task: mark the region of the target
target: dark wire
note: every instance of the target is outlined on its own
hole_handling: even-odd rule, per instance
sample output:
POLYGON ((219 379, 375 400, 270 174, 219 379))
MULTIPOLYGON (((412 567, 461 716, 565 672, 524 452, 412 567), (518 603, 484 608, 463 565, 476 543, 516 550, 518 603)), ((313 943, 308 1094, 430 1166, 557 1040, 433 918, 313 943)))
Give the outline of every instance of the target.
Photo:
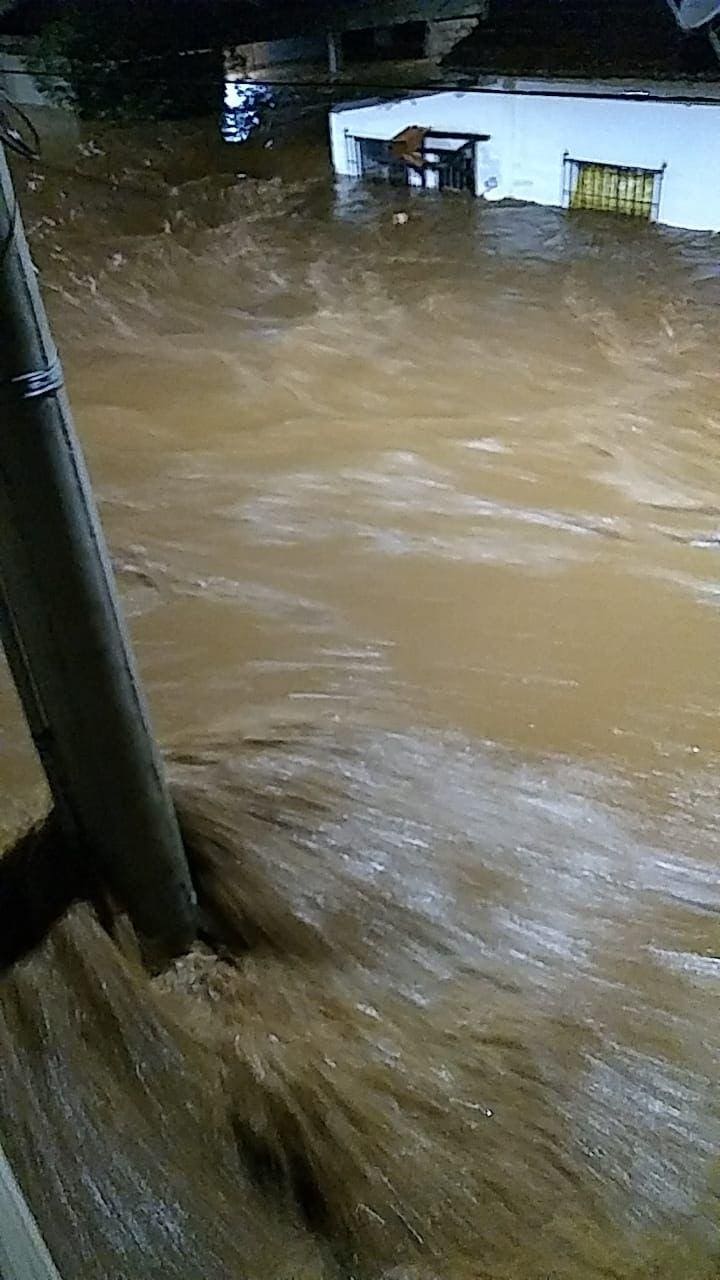
MULTIPOLYGON (((40 135, 27 114, 4 93, 0 91, 0 144, 26 160, 37 160, 40 155, 40 135), (32 145, 26 141, 12 122, 13 113, 28 129, 33 140, 32 145)), ((0 270, 4 268, 7 257, 15 240, 20 214, 17 197, 13 190, 13 203, 9 229, 0 250, 0 270)))
POLYGON ((0 89, 0 140, 6 147, 27 160, 35 160, 39 158, 40 152, 40 136, 30 117, 4 92, 0 89), (25 126, 32 136, 33 145, 29 144, 12 122, 11 118, 13 113, 25 126))
MULTIPOLYGON (((84 62, 84 68, 101 71, 116 70, 124 66, 155 62, 176 58, 185 58, 221 54, 222 50, 220 46, 206 46, 201 48, 187 49, 170 49, 154 54, 118 59, 108 58, 101 61, 84 62)), ((6 66, 0 65, 0 73, 39 75, 45 78, 62 79, 61 73, 40 64, 34 65, 22 54, 21 59, 23 65, 20 69, 15 64, 6 66)))

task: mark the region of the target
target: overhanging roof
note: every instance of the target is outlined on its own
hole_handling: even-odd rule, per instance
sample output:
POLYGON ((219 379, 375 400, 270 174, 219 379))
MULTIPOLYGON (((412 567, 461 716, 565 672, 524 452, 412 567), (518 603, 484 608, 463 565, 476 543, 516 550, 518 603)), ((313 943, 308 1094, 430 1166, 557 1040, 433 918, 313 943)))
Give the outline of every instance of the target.
POLYGON ((340 31, 392 25, 417 21, 439 21, 482 16, 487 10, 486 0, 336 0, 318 6, 318 14, 329 28, 340 31))

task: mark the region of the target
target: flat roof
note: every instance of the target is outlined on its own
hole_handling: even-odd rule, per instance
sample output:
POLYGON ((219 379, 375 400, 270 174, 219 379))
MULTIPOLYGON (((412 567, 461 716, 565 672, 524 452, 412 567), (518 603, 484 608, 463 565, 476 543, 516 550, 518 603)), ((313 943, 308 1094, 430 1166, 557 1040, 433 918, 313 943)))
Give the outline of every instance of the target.
POLYGON ((635 101, 664 101, 674 103, 705 105, 720 104, 720 81, 699 82, 683 80, 593 80, 560 78, 494 77, 461 86, 447 84, 424 90, 404 89, 395 94, 335 104, 330 110, 340 112, 372 105, 386 105, 393 102, 430 96, 446 95, 499 94, 530 96, 583 98, 599 98, 635 101))

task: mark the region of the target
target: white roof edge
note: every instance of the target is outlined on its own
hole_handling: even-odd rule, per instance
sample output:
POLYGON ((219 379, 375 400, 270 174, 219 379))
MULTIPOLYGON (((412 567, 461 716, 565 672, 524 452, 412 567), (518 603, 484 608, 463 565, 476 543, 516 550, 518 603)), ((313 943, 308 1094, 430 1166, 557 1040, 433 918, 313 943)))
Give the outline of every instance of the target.
MULTIPOLYGON (((447 89, 442 86, 430 89, 420 87, 413 89, 406 86, 387 86, 387 95, 376 94, 365 98, 352 99, 332 104, 330 108, 330 113, 338 113, 368 106, 379 105, 385 105, 389 103, 416 99, 422 97, 435 96, 439 93, 454 92, 453 88, 447 89)), ((720 96, 720 84, 717 90, 720 96)))
POLYGON ((376 96, 360 99, 350 100, 332 104, 330 108, 330 113, 332 114, 365 107, 384 104, 388 99, 383 98, 376 96))
POLYGON ((366 99, 349 100, 334 104, 330 109, 333 114, 373 105, 385 105, 392 102, 436 95, 484 93, 508 93, 586 97, 600 96, 622 98, 626 97, 656 99, 680 99, 699 102, 720 102, 720 80, 703 82, 678 79, 623 78, 611 79, 516 77, 481 77, 471 85, 458 86, 454 85, 438 86, 432 89, 404 87, 394 94, 389 86, 387 96, 375 95, 366 99))

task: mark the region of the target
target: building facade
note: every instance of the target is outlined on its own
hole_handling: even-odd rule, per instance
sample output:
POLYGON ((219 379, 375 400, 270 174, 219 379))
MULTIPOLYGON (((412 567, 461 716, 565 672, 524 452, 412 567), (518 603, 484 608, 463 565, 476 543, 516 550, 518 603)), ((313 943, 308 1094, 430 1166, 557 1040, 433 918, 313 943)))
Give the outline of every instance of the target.
POLYGON ((720 169, 720 91, 665 83, 641 88, 528 80, 493 84, 466 91, 441 91, 387 101, 340 104, 330 112, 330 133, 333 164, 337 174, 355 178, 383 178, 417 187, 468 190, 488 200, 512 199, 552 206, 626 213, 682 228, 720 231, 720 187, 714 176, 720 169))

